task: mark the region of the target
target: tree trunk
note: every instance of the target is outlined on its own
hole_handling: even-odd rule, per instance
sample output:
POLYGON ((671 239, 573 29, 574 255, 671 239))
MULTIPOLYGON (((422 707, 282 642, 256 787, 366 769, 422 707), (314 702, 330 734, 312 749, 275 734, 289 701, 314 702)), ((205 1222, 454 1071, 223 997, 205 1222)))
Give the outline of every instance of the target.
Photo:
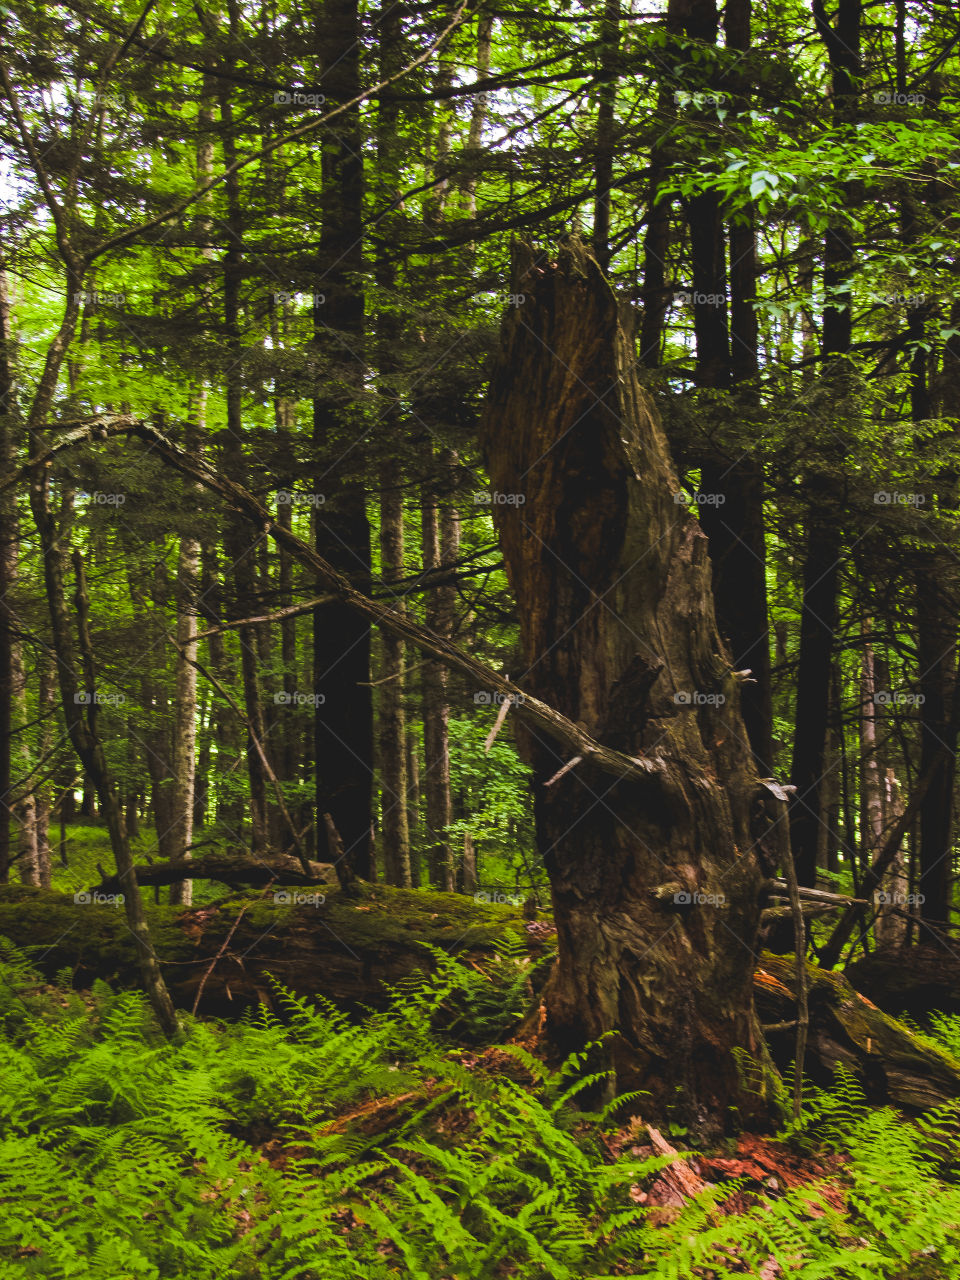
MULTIPOLYGON (((15 624, 12 593, 17 574, 18 547, 16 494, 11 488, 0 494, 0 884, 8 879, 11 853, 11 757, 13 717, 13 648, 15 624)), ((6 270, 0 261, 0 468, 5 474, 12 470, 15 454, 13 406, 13 354, 6 270)))
POLYGON ((97 702, 90 697, 95 690, 95 675, 82 561, 76 555, 76 609, 87 702, 80 697, 83 691, 75 664, 75 650, 64 586, 64 555, 49 507, 49 474, 45 468, 33 474, 30 491, 31 507, 40 538, 45 589, 50 616, 61 700, 69 738, 87 777, 95 784, 110 835, 116 869, 123 882, 124 906, 127 927, 135 942, 141 982, 164 1034, 171 1038, 179 1032, 179 1024, 152 945, 119 799, 97 728, 97 702))
MULTIPOLYGON (((422 708, 424 739, 424 765, 422 784, 425 800, 426 854, 431 886, 453 892, 455 885, 453 853, 447 830, 452 820, 449 762, 449 711, 446 692, 447 672, 440 662, 426 659, 421 672, 422 708)), ((440 523, 437 499, 433 486, 427 483, 423 491, 421 525, 424 574, 441 567, 440 523)), ((443 623, 443 610, 438 588, 428 594, 426 610, 427 626, 438 632, 443 623)))
POLYGON ((597 93, 596 158, 594 168, 594 204, 593 251, 602 270, 608 270, 611 254, 610 234, 611 228, 611 188, 615 147, 615 108, 618 78, 616 71, 619 51, 620 31, 620 0, 605 0, 600 36, 602 42, 597 93))
MULTIPOLYGON (((197 672, 195 664, 197 656, 197 622, 196 605, 200 568, 200 543, 194 538, 182 538, 179 551, 177 585, 177 642, 175 700, 172 753, 172 770, 173 774, 171 843, 176 858, 189 859, 193 833, 196 765, 197 709, 197 672)), ((192 900, 192 886, 189 880, 171 886, 171 903, 189 906, 192 900)))
POLYGON ((808 521, 803 587, 791 783, 795 789, 790 808, 790 834, 799 884, 806 886, 815 886, 822 805, 822 792, 837 600, 837 582, 839 566, 838 546, 834 529, 822 523, 819 515, 811 510, 808 521))
POLYGON ((519 262, 514 288, 527 297, 521 315, 507 315, 482 427, 493 488, 527 500, 494 507, 509 578, 519 602, 527 688, 624 754, 655 759, 660 768, 646 779, 612 782, 584 762, 573 766, 554 742, 524 734, 534 772, 536 835, 551 881, 559 947, 558 963, 546 992, 547 1031, 557 1048, 567 1051, 616 1030, 608 1045, 619 1089, 649 1089, 644 1111, 681 1117, 700 1135, 715 1130, 736 1110, 739 1124, 767 1121, 776 1091, 752 1004, 752 955, 759 925, 762 872, 757 846, 773 858, 774 803, 757 779, 739 710, 739 686, 716 628, 706 542, 696 519, 674 500, 680 487, 654 409, 636 381, 633 356, 618 320, 616 299, 594 261, 575 239, 563 247, 557 265, 538 273, 519 262), (747 1089, 734 1049, 755 1060, 758 1079, 747 1089))
MULTIPOLYGON (((226 180, 228 242, 223 261, 224 303, 224 325, 229 359, 225 372, 226 430, 222 435, 225 472, 236 482, 244 484, 247 464, 243 449, 243 342, 241 328, 240 288, 243 271, 243 219, 239 182, 235 171, 226 180)), ((257 638, 252 628, 241 628, 238 633, 245 712, 249 723, 245 750, 249 783, 250 844, 254 851, 264 850, 269 844, 269 826, 266 773, 253 739, 263 744, 266 738, 262 696, 258 675, 257 638)), ((250 616, 257 611, 257 566, 256 551, 259 538, 241 519, 229 517, 224 536, 224 548, 231 567, 232 604, 236 617, 250 616)), ((223 128, 224 158, 229 167, 235 159, 233 107, 226 93, 220 101, 220 117, 223 128)))
MULTIPOLYGON (((836 481, 829 471, 811 473, 807 481, 806 542, 791 782, 796 789, 791 804, 791 839, 799 883, 810 887, 816 883, 818 832, 822 816, 822 782, 826 745, 831 659, 837 620, 837 593, 841 555, 842 496, 836 492, 836 481)), ((851 349, 852 317, 849 279, 854 259, 848 224, 843 222, 827 227, 824 248, 824 287, 828 300, 823 312, 822 361, 824 381, 832 396, 831 409, 841 423, 849 415, 849 380, 844 359, 851 349)), ((834 118, 838 124, 850 123, 856 117, 860 50, 861 0, 839 0, 834 26, 828 22, 822 0, 813 0, 816 28, 826 47, 831 67, 834 118)), ((842 438, 838 466, 843 456, 842 438)))
MULTIPOLYGON (((326 699, 315 708, 314 756, 318 848, 332 860, 323 814, 330 813, 352 873, 368 880, 373 874, 372 826, 373 716, 370 682, 370 627, 368 621, 337 603, 317 608, 313 615, 313 693, 326 699)), ((363 369, 364 303, 361 275, 364 178, 363 151, 357 108, 351 108, 324 130, 322 152, 322 219, 314 315, 315 348, 324 356, 329 380, 358 391, 363 369)), ((315 491, 326 499, 316 519, 315 549, 366 592, 371 576, 371 550, 365 491, 347 442, 354 446, 360 433, 342 392, 314 400, 315 491)), ((324 0, 318 21, 317 48, 323 71, 321 84, 328 100, 344 105, 360 93, 360 21, 357 0, 324 0)))
MULTIPOLYGON (((410 847, 407 802, 406 751, 406 730, 404 700, 404 644, 401 638, 382 632, 383 664, 379 694, 379 771, 381 784, 384 874, 387 883, 403 887, 411 886, 410 847)), ((381 473, 381 527, 380 531, 382 574, 385 584, 396 582, 403 578, 404 542, 402 492, 397 483, 397 477, 386 466, 381 473)), ((403 601, 397 601, 395 607, 403 610, 403 601)))

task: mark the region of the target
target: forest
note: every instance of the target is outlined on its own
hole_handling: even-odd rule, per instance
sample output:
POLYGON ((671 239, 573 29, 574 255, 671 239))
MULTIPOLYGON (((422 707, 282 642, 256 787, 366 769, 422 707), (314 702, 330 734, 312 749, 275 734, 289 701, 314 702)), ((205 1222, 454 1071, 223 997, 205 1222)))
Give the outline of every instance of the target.
POLYGON ((960 714, 960 11, 940 0, 412 0, 5 0, 0 9, 0 1280, 718 1280, 960 1280, 960 938, 956 754, 960 714))

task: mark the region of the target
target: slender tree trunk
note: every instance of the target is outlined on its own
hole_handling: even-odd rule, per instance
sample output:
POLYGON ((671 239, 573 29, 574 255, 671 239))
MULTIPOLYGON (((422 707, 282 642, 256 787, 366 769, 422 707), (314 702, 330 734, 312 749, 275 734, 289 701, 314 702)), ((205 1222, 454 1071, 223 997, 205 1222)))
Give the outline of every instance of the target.
MULTIPOLYGON (((379 693, 379 737, 385 879, 392 884, 408 888, 411 884, 410 847, 407 800, 406 755, 406 731, 404 701, 404 645, 402 639, 382 631, 383 663, 379 693)), ((386 584, 399 581, 403 577, 404 541, 402 493, 390 468, 385 467, 381 475, 381 558, 383 579, 386 584)), ((393 603, 398 610, 404 608, 401 601, 393 603)))
MULTIPOLYGON (((19 830, 19 850, 17 858, 20 883, 35 886, 40 886, 36 804, 35 792, 31 786, 21 787, 19 796, 14 800, 13 811, 19 830)), ((14 719, 19 731, 19 771, 24 777, 30 772, 31 758, 30 744, 24 728, 32 718, 28 704, 27 676, 24 664, 21 644, 15 642, 13 650, 13 681, 14 719)))
MULTIPOLYGON (((378 691, 378 768, 381 792, 381 814, 385 880, 393 885, 411 886, 410 843, 408 819, 405 702, 405 646, 402 639, 385 631, 380 633, 383 660, 378 691)), ((401 332, 393 296, 396 286, 396 270, 387 248, 395 227, 395 218, 386 217, 382 226, 383 245, 378 249, 375 270, 377 284, 384 301, 376 317, 380 390, 387 404, 382 413, 385 440, 403 441, 404 431, 397 394, 390 379, 399 369, 395 351, 401 332)), ((404 517, 402 492, 403 472, 394 461, 382 461, 380 468, 380 547, 382 580, 389 586, 404 577, 404 517)), ((378 178, 388 192, 399 190, 401 157, 397 129, 400 110, 396 102, 380 101, 377 124, 378 178)), ((395 75, 404 61, 403 22, 405 14, 400 5, 389 5, 382 14, 379 25, 381 78, 395 75)), ((398 610, 406 608, 401 597, 393 603, 398 610)))
MULTIPOLYGON (((225 373, 226 391, 226 429, 223 440, 225 468, 235 482, 245 483, 246 461, 243 450, 243 354, 240 305, 240 287, 243 269, 243 222, 239 184, 235 172, 226 180, 228 245, 223 260, 224 300, 224 322, 230 359, 225 373)), ((238 518, 229 516, 223 544, 230 564, 233 587, 232 605, 237 617, 252 616, 257 606, 257 547, 246 524, 238 518)), ((251 732, 262 745, 266 737, 262 695, 258 677, 257 640, 253 628, 241 628, 238 633, 244 706, 251 732)), ((247 733, 246 754, 249 783, 250 849, 261 853, 270 845, 266 773, 252 737, 247 733)), ((223 96, 220 107, 225 161, 230 165, 234 159, 233 112, 229 97, 223 96)))
POLYGON ((620 36, 620 0, 605 0, 603 19, 600 32, 602 44, 600 55, 596 136, 596 155, 594 169, 594 209, 593 246, 595 255, 602 270, 608 270, 611 254, 610 234, 611 228, 611 191, 615 145, 615 109, 618 79, 617 70, 620 36))
MULTIPOLYGON (((64 555, 49 505, 47 470, 38 470, 32 475, 30 493, 31 507, 40 538, 45 588, 56 655, 58 682, 68 735, 88 778, 95 783, 109 832, 117 872, 124 886, 124 907, 128 926, 137 944, 137 955, 143 986, 164 1034, 171 1037, 179 1033, 179 1023, 152 946, 119 799, 98 732, 96 700, 80 701, 82 687, 77 673, 76 654, 64 586, 64 555)), ((82 560, 75 555, 76 593, 75 599, 85 691, 91 695, 95 689, 95 674, 82 560)))
MULTIPOLYGON (((14 688, 14 622, 12 592, 17 575, 18 545, 16 496, 11 488, 0 494, 0 884, 8 880, 11 851, 11 759, 14 688)), ((6 269, 0 258, 0 467, 5 475, 12 470, 15 457, 13 387, 13 346, 6 269)))
MULTIPOLYGON (((177 580, 177 646, 172 761, 173 785, 170 841, 176 858, 189 859, 193 835, 196 765, 197 711, 197 622, 196 603, 200 572, 200 545, 197 539, 183 538, 180 545, 177 580)), ((188 906, 192 903, 192 881, 182 881, 171 886, 170 903, 188 906)))
POLYGON ((773 1084, 752 1000, 752 977, 763 877, 760 855, 773 865, 782 858, 783 802, 759 784, 739 712, 739 686, 717 630, 711 597, 709 557, 699 522, 674 504, 678 481, 653 406, 637 384, 633 352, 618 322, 616 299, 594 262, 574 239, 561 253, 556 267, 534 277, 520 260, 512 287, 527 294, 522 319, 508 313, 481 429, 493 485, 498 491, 537 495, 521 508, 494 507, 509 578, 520 607, 521 638, 527 666, 522 685, 611 747, 658 765, 647 779, 614 783, 537 735, 523 734, 533 768, 537 840, 549 874, 558 934, 558 962, 545 993, 548 1036, 563 1051, 616 1031, 607 1048, 619 1089, 648 1089, 644 1114, 679 1117, 702 1137, 736 1112, 739 1123, 764 1123, 773 1106, 773 1084), (737 1066, 735 1049, 754 1062, 752 1087, 737 1066))
MULTIPOLYGON (((455 888, 454 857, 447 830, 452 820, 449 760, 449 710, 446 691, 447 675, 445 668, 438 662, 427 659, 421 671, 422 709, 424 733, 424 767, 421 782, 425 798, 426 854, 430 883, 435 887, 452 892, 455 888)), ((435 489, 428 482, 422 494, 421 524, 423 569, 425 573, 441 568, 441 545, 439 509, 435 489)), ((438 589, 433 589, 427 597, 426 622, 432 630, 439 631, 444 624, 444 605, 438 589)))
MULTIPOLYGON (((38 684, 38 716, 42 718, 38 729, 37 752, 39 758, 44 759, 53 747, 56 688, 56 678, 52 656, 47 652, 40 658, 38 684)), ((37 837, 37 852, 39 883, 42 888, 50 889, 52 881, 52 853, 49 833, 51 814, 51 783, 40 781, 35 791, 37 837)))

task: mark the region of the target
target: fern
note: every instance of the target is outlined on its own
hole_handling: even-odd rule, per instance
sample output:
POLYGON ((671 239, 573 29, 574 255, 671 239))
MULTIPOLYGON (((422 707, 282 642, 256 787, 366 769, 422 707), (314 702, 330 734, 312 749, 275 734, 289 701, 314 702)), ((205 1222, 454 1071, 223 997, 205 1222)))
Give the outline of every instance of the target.
MULTIPOLYGON (((758 1195, 748 1211, 734 1201, 740 1184, 708 1188, 663 1225, 635 1200, 634 1189, 660 1174, 670 1158, 612 1160, 600 1137, 632 1099, 618 1098, 594 1116, 577 1107, 584 1094, 603 1088, 603 1044, 590 1047, 553 1071, 515 1044, 502 1049, 527 1072, 530 1084, 468 1068, 448 1046, 452 1027, 488 1033, 487 977, 441 954, 432 971, 398 983, 387 1010, 354 1023, 326 1001, 308 1002, 278 986, 278 1016, 260 1010, 231 1026, 187 1018, 185 1039, 175 1046, 161 1040, 142 996, 97 989, 87 1007, 65 993, 51 1001, 23 956, 4 946, 0 977, 0 1276, 146 1280, 491 1280, 504 1274, 524 1280, 694 1280, 731 1275, 768 1276, 771 1256, 792 1280, 959 1280, 960 1190, 956 1184, 960 1104, 946 1104, 914 1123, 868 1106, 855 1077, 841 1070, 831 1091, 809 1089, 800 1123, 784 1130, 783 1140, 845 1152, 846 1207, 840 1211, 812 1184, 778 1196, 758 1195)), ((495 980, 508 990, 519 980, 508 966, 495 980)))

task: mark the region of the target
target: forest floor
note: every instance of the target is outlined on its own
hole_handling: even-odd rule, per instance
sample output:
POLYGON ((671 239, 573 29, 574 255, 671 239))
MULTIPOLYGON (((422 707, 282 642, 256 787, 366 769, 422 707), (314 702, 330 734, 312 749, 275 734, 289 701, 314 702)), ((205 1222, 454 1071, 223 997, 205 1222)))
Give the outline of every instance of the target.
MULTIPOLYGON (((960 1280, 960 1104, 948 1101, 918 1119, 868 1102, 854 1077, 841 1069, 831 1087, 807 1089, 802 1120, 766 1137, 743 1134, 710 1151, 689 1151, 683 1128, 646 1124, 640 1099, 623 1099, 598 1115, 579 1106, 578 1060, 551 1070, 529 1052, 533 1040, 517 1036, 530 1003, 530 955, 507 937, 486 962, 437 955, 433 973, 415 972, 396 983, 383 1009, 363 1019, 275 987, 273 1005, 230 1022, 186 1016, 180 1044, 163 1042, 142 995, 97 982, 85 993, 41 978, 17 948, 0 942, 0 1276, 87 1277, 91 1280, 217 1279, 521 1280, 686 1279, 728 1276, 960 1280)), ((76 837, 69 871, 93 870, 104 851, 94 837, 76 837)), ((937 1024, 943 1049, 960 1050, 960 1017, 937 1024)))

